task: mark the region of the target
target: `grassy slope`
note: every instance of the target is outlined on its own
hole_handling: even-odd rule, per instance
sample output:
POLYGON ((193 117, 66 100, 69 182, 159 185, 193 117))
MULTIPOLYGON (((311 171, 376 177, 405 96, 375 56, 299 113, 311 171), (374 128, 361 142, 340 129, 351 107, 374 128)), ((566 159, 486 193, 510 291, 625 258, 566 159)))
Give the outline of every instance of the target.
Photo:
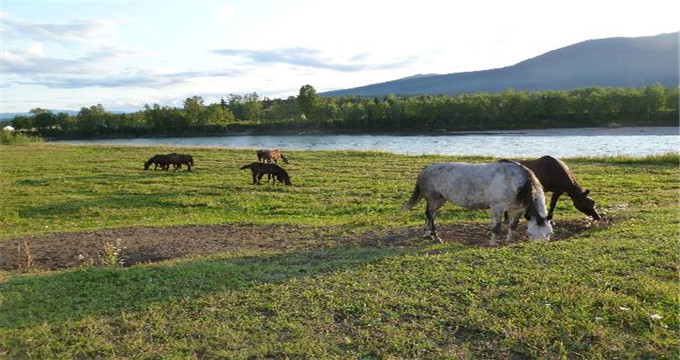
MULTIPOLYGON (((677 157, 657 159, 573 159, 568 162, 580 181, 589 187, 601 208, 619 220, 610 228, 584 232, 566 241, 528 243, 492 250, 452 244, 413 247, 343 248, 307 253, 217 254, 211 257, 138 266, 126 269, 89 268, 49 272, 0 274, 0 356, 19 357, 136 356, 281 357, 290 356, 329 357, 493 357, 673 358, 678 354, 677 273, 678 210, 677 157)), ((198 166, 195 172, 145 173, 140 170, 143 159, 169 149, 114 147, 71 147, 46 144, 33 147, 0 147, 2 206, 0 213, 3 239, 29 234, 134 225, 237 222, 258 223, 291 223, 332 227, 338 231, 353 231, 369 227, 422 226, 421 208, 401 215, 397 210, 408 197, 418 170, 425 164, 452 159, 441 157, 412 157, 370 153, 291 152, 294 188, 249 186, 249 174, 235 169, 253 159, 252 151, 191 149, 198 166)), ((440 222, 488 221, 485 212, 467 212, 448 205, 441 210, 440 222)), ((559 219, 579 218, 565 199, 558 208, 559 219)))

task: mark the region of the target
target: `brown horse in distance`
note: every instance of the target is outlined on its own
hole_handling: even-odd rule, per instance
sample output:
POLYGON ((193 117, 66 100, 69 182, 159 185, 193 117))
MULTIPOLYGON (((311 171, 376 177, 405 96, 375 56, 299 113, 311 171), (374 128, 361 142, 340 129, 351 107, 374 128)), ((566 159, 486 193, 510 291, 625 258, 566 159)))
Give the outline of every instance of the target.
POLYGON ((167 171, 170 165, 173 165, 175 169, 180 169, 183 164, 187 165, 188 171, 191 171, 191 168, 194 164, 193 159, 190 155, 173 153, 171 154, 158 154, 149 159, 144 165, 144 170, 148 170, 151 164, 155 164, 154 171, 160 166, 162 170, 167 171))
POLYGON ((261 150, 257 150, 258 162, 264 162, 271 163, 272 161, 277 164, 277 160, 280 158, 285 162, 283 163, 288 163, 288 159, 283 152, 277 149, 271 150, 261 150))
POLYGON ((187 165, 188 171, 191 171, 191 168, 194 164, 193 158, 190 155, 173 153, 167 155, 166 161, 167 165, 166 166, 166 171, 169 165, 173 165, 175 169, 180 169, 182 165, 187 165))
POLYGON ((291 186, 290 176, 288 174, 285 170, 276 164, 254 162, 240 168, 241 170, 246 169, 250 169, 252 173, 253 183, 251 184, 257 184, 259 185, 263 175, 273 176, 275 181, 283 182, 286 186, 291 186))
POLYGON ((149 159, 147 162, 145 162, 143 166, 144 170, 148 170, 153 163, 154 167, 154 171, 155 170, 160 166, 163 171, 164 168, 166 163, 165 160, 167 156, 168 155, 157 154, 149 159))
POLYGON ((595 209, 595 201, 588 197, 590 190, 581 187, 575 179, 572 173, 564 162, 550 156, 545 156, 534 160, 514 160, 532 170, 542 185, 545 192, 552 192, 552 196, 547 216, 548 221, 552 219, 554 209, 560 196, 565 193, 571 198, 576 209, 587 215, 591 216, 596 220, 602 219, 595 209))

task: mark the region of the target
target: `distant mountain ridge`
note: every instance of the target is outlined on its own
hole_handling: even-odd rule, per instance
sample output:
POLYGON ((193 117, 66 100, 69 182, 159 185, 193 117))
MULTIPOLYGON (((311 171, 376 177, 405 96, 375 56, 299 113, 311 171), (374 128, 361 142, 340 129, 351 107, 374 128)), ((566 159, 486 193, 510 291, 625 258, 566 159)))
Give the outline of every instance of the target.
POLYGON ((392 81, 353 88, 319 93, 328 97, 349 95, 366 96, 436 94, 450 94, 480 92, 499 92, 509 88, 520 91, 561 90, 594 86, 607 87, 640 87, 658 83, 671 88, 679 85, 678 41, 680 31, 656 36, 626 38, 622 37, 593 40, 589 40, 551 51, 508 67, 478 71, 436 75, 430 74, 424 75, 420 74, 392 81))

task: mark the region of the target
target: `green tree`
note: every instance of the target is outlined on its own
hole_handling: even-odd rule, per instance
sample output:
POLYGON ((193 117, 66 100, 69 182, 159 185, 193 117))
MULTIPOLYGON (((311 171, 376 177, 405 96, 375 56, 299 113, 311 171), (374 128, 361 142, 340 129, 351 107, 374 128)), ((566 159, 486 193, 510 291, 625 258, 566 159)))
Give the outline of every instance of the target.
POLYGON ((193 96, 185 99, 184 104, 184 110, 186 118, 186 127, 194 126, 196 125, 200 126, 202 123, 200 116, 204 109, 204 101, 202 97, 198 96, 193 96))
POLYGON ((252 120, 260 120, 262 117, 263 109, 263 105, 258 94, 254 92, 254 93, 243 95, 243 111, 245 119, 252 120))
POLYGON ((13 118, 10 123, 14 128, 18 130, 19 129, 29 130, 34 128, 34 117, 31 116, 19 115, 13 118))
POLYGON ((54 113, 49 110, 38 108, 36 108, 29 111, 33 114, 33 125, 37 128, 39 132, 44 133, 47 129, 51 129, 57 125, 57 118, 54 113))
POLYGON ((87 135, 98 135, 107 128, 111 116, 100 103, 89 107, 82 107, 76 117, 76 128, 79 133, 87 135))
POLYGON ((319 100, 317 93, 314 87, 310 85, 305 85, 300 88, 298 98, 297 98, 299 106, 305 116, 309 118, 313 116, 313 111, 319 100))
POLYGON ((646 115, 647 119, 651 118, 664 110, 665 110, 666 100, 666 93, 665 89, 662 85, 658 84, 653 84, 655 85, 648 86, 643 89, 646 107, 646 115))

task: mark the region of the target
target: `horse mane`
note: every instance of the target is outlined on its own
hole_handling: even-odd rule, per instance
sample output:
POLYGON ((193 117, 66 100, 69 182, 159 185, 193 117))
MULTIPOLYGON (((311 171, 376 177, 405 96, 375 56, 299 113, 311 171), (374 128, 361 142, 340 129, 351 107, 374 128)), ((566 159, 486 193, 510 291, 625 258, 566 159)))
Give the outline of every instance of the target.
POLYGON ((506 159, 502 159, 497 162, 500 163, 511 163, 516 165, 522 169, 526 176, 526 180, 518 190, 516 197, 517 201, 524 205, 526 207, 525 216, 527 219, 534 218, 538 226, 543 226, 545 222, 545 218, 541 216, 535 203, 537 194, 543 191, 539 181, 530 169, 518 162, 506 159))

